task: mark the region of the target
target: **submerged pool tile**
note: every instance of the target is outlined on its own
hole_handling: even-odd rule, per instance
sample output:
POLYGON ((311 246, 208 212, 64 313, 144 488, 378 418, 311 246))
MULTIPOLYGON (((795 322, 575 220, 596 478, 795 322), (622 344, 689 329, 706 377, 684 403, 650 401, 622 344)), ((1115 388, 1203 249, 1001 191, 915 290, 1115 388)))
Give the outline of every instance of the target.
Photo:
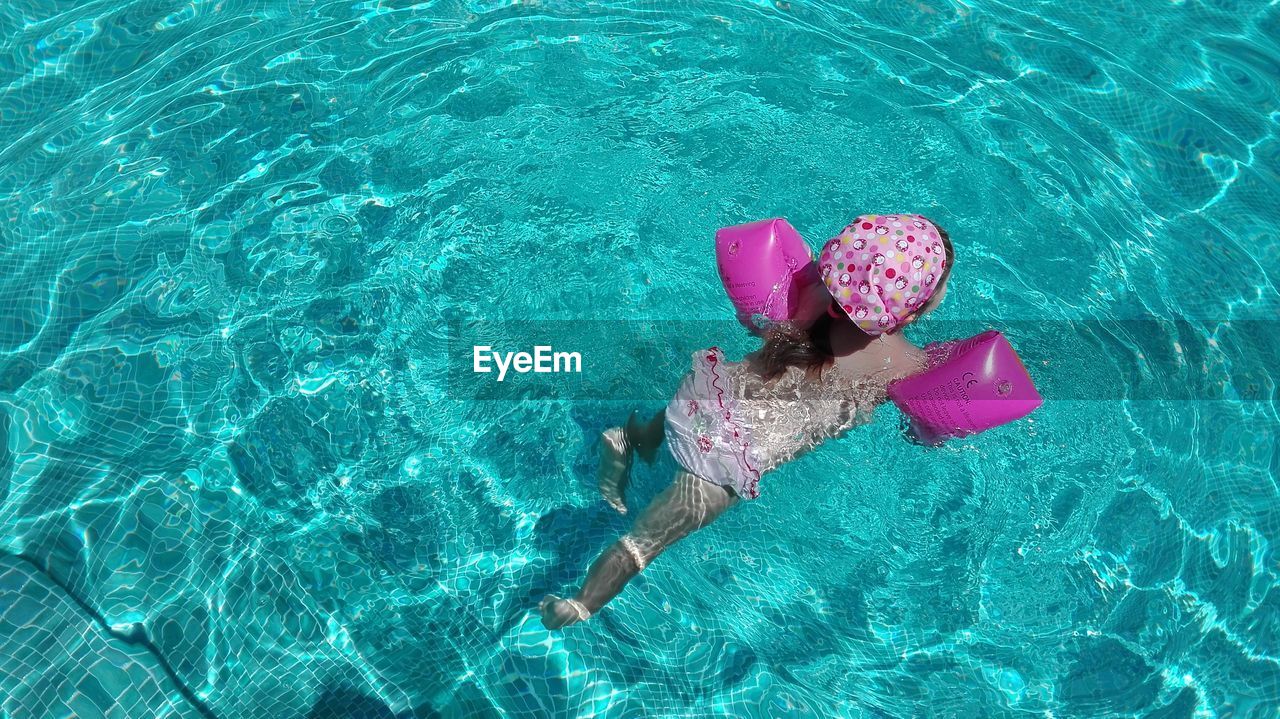
POLYGON ((7 717, 75 717, 79 719, 113 718, 130 719, 167 715, 176 719, 208 719, 186 700, 151 651, 121 640, 108 632, 31 563, 3 554, 0 561, 0 625, 11 631, 0 632, 0 695, 0 708, 7 717))

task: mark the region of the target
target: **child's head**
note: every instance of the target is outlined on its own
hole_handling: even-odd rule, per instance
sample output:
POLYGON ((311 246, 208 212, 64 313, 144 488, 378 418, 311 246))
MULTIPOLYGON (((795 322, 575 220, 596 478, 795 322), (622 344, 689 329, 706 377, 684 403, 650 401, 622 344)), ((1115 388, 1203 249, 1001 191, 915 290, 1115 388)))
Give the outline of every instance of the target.
POLYGON ((949 276, 954 265, 954 248, 945 229, 934 224, 944 251, 945 262, 932 294, 927 300, 912 312, 900 323, 899 328, 909 324, 935 309, 940 305, 946 293, 949 276))
POLYGON ((820 262, 826 287, 831 290, 811 299, 818 305, 826 305, 827 311, 815 316, 803 312, 796 320, 774 325, 764 332, 765 344, 761 351, 767 374, 772 375, 791 366, 811 368, 820 366, 832 358, 828 337, 834 323, 852 322, 870 335, 895 332, 936 308, 944 298, 955 254, 948 232, 920 215, 880 216, 861 216, 825 248, 820 262), (864 303, 867 312, 859 314, 853 302, 842 303, 836 296, 842 288, 851 288, 848 293, 906 292, 902 300, 889 309, 893 313, 887 327, 868 323, 875 305, 864 303), (901 278, 902 264, 895 268, 886 268, 887 258, 877 264, 878 245, 884 243, 868 239, 872 236, 887 237, 888 231, 875 235, 880 229, 903 229, 907 250, 900 250, 900 241, 894 240, 892 251, 900 255, 908 268, 901 278), (852 262, 840 268, 828 261, 837 249, 844 251, 852 262), (846 247, 837 246, 852 230, 862 230, 862 236, 853 235, 846 247), (929 289, 923 301, 917 300, 923 292, 909 294, 912 287, 929 289), (870 263, 859 264, 865 249, 870 263), (902 280, 923 282, 898 287, 902 280), (893 277, 877 270, 895 269, 893 277), (902 228, 893 228, 893 221, 902 224, 902 228), (888 220, 888 225, 874 220, 888 220), (928 250, 910 251, 922 247, 928 250))
POLYGON ((862 215, 824 246, 818 262, 821 274, 837 308, 867 334, 874 336, 894 332, 920 314, 929 311, 940 302, 940 290, 950 269, 950 243, 945 232, 923 216, 911 214, 862 215))

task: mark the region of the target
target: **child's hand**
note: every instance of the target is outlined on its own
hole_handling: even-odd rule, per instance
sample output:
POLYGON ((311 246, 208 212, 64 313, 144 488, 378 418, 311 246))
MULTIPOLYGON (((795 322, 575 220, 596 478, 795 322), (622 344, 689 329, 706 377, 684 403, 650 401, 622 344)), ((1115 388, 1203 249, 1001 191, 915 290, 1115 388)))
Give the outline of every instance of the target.
POLYGON ((937 434, 921 425, 916 419, 912 418, 909 421, 904 423, 904 434, 907 440, 912 443, 923 446, 934 447, 941 446, 945 441, 946 437, 937 434))

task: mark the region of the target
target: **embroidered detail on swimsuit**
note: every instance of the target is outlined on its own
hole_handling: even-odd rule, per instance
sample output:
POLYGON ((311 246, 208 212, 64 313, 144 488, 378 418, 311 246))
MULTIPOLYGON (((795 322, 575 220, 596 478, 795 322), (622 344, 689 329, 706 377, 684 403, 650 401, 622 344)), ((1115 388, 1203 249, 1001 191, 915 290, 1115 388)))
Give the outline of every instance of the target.
MULTIPOLYGON (((732 429, 735 439, 739 439, 743 428, 733 417, 732 413, 724 402, 725 390, 720 384, 722 379, 717 369, 717 365, 722 352, 718 346, 710 347, 705 357, 712 379, 710 383, 717 393, 715 399, 721 411, 725 424, 732 429)), ((749 498, 755 498, 759 496, 758 488, 760 473, 750 460, 750 442, 743 442, 739 448, 741 452, 735 452, 734 457, 742 469, 748 473, 747 484, 743 488, 749 498)))

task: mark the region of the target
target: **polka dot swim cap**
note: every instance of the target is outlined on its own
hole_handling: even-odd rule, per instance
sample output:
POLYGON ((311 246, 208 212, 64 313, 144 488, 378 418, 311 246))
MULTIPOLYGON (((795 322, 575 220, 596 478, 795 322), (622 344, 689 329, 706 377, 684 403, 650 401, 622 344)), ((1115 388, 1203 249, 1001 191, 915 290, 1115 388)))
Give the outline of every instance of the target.
POLYGON ((841 308, 859 328, 871 335, 877 335, 894 330, 933 295, 946 265, 945 251, 938 227, 920 215, 895 214, 891 215, 862 215, 824 246, 818 264, 825 284, 841 308))

